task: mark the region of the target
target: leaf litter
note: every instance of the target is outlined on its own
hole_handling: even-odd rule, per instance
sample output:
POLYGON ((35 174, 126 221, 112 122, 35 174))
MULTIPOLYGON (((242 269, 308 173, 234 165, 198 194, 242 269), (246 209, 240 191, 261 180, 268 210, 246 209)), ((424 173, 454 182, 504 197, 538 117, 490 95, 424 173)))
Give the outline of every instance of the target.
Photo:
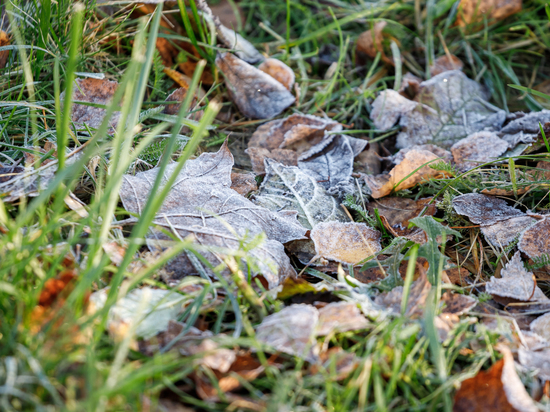
MULTIPOLYGON (((408 72, 399 91, 384 90, 372 101, 371 120, 378 131, 397 131, 396 144, 387 146, 346 135, 342 124, 328 117, 297 113, 259 125, 249 140, 247 150, 254 174, 236 170, 226 141, 218 152, 204 153, 184 166, 157 215, 146 239, 154 257, 178 240, 192 241, 201 258, 198 263, 187 252, 177 257, 165 267, 178 273, 158 276, 177 292, 146 286, 132 290, 112 307, 107 316, 107 329, 118 342, 132 333, 139 339, 131 345, 149 357, 167 348, 187 357, 195 357, 192 377, 198 397, 209 402, 229 401, 250 402, 235 391, 264 374, 266 364, 255 351, 225 343, 226 335, 199 329, 203 318, 190 325, 180 321, 182 316, 204 290, 202 285, 190 288, 181 287, 181 279, 200 274, 203 263, 213 283, 219 274, 229 277, 230 268, 216 273, 214 268, 225 265, 236 255, 250 277, 259 276, 263 282, 251 282, 262 306, 274 312, 245 325, 272 356, 267 362, 293 355, 310 363, 309 374, 336 368, 336 380, 346 379, 366 360, 339 346, 327 348, 330 339, 367 336, 381 322, 400 316, 404 305, 406 323, 424 323, 430 296, 449 278, 461 277, 452 283, 469 288, 443 292, 432 317, 440 343, 465 339, 457 333, 459 325, 477 323, 485 296, 478 300, 472 292, 486 290, 495 313, 506 304, 497 298, 539 304, 549 301, 533 272, 525 267, 522 258, 529 257, 537 264, 549 255, 547 215, 521 210, 502 198, 475 193, 453 193, 452 198, 426 197, 432 184, 451 181, 456 175, 515 152, 520 153, 541 140, 539 124, 550 121, 549 111, 509 114, 489 103, 490 95, 485 87, 462 72, 463 62, 447 51, 430 66, 431 79, 424 81, 408 72), (455 244, 448 241, 462 237, 455 229, 479 230, 489 244, 503 253, 496 271, 484 264, 485 256, 472 247, 467 257, 452 258, 455 244), (409 291, 403 283, 409 246, 418 243, 418 257, 409 291), (357 161, 374 147, 375 168, 359 168, 357 161), (463 267, 471 253, 477 271, 463 284, 463 267), (353 222, 341 206, 345 198, 358 221, 353 222), (450 219, 468 219, 473 226, 454 226, 450 219), (289 303, 299 294, 305 303, 289 303), (286 301, 271 305, 273 296, 286 301), (251 245, 242 259, 241 248, 251 245), (517 248, 507 264, 505 256, 517 248), (299 268, 305 272, 301 278, 295 277, 299 268), (387 147, 400 149, 394 156, 387 147), (375 271, 374 282, 367 271, 375 271)), ((223 25, 202 0, 198 7, 214 21, 220 41, 232 51, 218 54, 215 62, 223 76, 229 97, 243 116, 253 119, 273 119, 295 103, 295 72, 282 61, 265 56, 237 32, 223 25)), ((498 346, 504 358, 462 384, 455 397, 453 410, 537 410, 515 370, 513 354, 504 346, 498 346)), ((550 314, 529 317, 528 328, 517 331, 525 337, 516 353, 519 363, 542 379, 549 379, 550 314)), ((130 214, 141 214, 159 170, 155 168, 125 176, 120 194, 123 206, 130 214)), ((384 32, 387 23, 383 20, 358 37, 357 60, 378 56, 388 65, 396 64, 383 50, 390 41, 400 42, 384 32)), ((22 176, 36 172, 29 165, 0 168, 0 183, 6 202, 38 194, 46 185, 17 186, 22 176)), ((118 83, 79 78, 74 100, 107 106, 118 83)), ((76 104, 71 116, 75 125, 97 128, 106 114, 103 108, 76 104)), ((180 85, 165 101, 182 102, 189 85, 183 74, 167 67, 163 70, 180 85)), ((485 2, 491 19, 499 19, 518 7, 516 2, 485 2)), ((101 245, 114 265, 120 264, 126 250, 114 241, 101 245)), ((217 294, 208 293, 200 317, 234 292, 220 289, 217 294)), ((472 2, 461 0, 459 8, 459 25, 479 22, 471 10, 472 2)), ((90 296, 90 313, 105 305, 108 289, 101 289, 90 296)), ((178 69, 192 75, 193 62, 178 64, 178 69)), ((165 104, 165 113, 176 114, 180 104, 165 104)), ((161 188, 176 166, 170 163, 163 177, 161 188)), ((118 126, 119 111, 110 120, 111 132, 118 126)), ((45 180, 46 184, 56 172, 54 161, 45 180)), ((493 194, 518 195, 518 188, 493 194)), ((479 343, 470 342, 463 349, 473 351, 479 343)), ((171 48, 165 38, 156 48, 171 48)), ((162 59, 177 57, 171 49, 162 59)), ((200 57, 194 46, 189 54, 200 57)))

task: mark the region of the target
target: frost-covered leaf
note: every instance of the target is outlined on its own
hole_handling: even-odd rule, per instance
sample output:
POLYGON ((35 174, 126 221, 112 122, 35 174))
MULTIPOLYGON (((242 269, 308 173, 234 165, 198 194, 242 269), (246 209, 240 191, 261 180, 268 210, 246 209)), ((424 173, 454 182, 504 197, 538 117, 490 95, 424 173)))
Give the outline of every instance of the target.
POLYGON ((451 314, 460 316, 467 313, 476 306, 478 300, 470 296, 464 295, 457 293, 445 292, 441 298, 441 305, 443 306, 442 313, 445 314, 451 314))
POLYGON ((231 173, 231 189, 235 190, 238 193, 243 196, 247 196, 250 192, 258 190, 256 179, 255 181, 255 175, 251 173, 231 173))
POLYGON ((531 398, 526 390, 515 369, 513 354, 509 348, 503 345, 498 345, 497 349, 504 355, 502 359, 497 362, 487 371, 480 371, 475 377, 464 380, 455 395, 453 409, 454 412, 499 412, 503 411, 512 412, 538 412, 539 409, 531 398))
MULTIPOLYGON (((184 303, 190 298, 169 290, 155 289, 146 287, 141 289, 134 289, 127 295, 121 299, 109 310, 109 314, 107 322, 107 327, 110 333, 115 339, 120 340, 125 337, 132 325, 136 322, 138 323, 135 333, 136 337, 150 338, 167 329, 170 320, 176 320, 183 308, 184 303)), ((90 297, 90 302, 94 305, 92 310, 99 310, 105 305, 108 293, 108 289, 103 289, 93 293, 90 297)))
POLYGON ((288 107, 294 103, 295 97, 279 82, 272 77, 235 56, 230 53, 217 54, 216 64, 225 76, 225 80, 230 96, 242 113, 246 116, 255 119, 265 119, 273 117, 281 113, 288 107))
POLYGON ((298 156, 326 140, 325 131, 340 131, 342 127, 338 122, 310 115, 294 114, 283 119, 279 119, 268 122, 258 127, 249 141, 247 152, 251 159, 254 172, 259 173, 265 173, 264 158, 270 158, 288 166, 298 166, 298 156))
POLYGON ((334 189, 348 185, 353 171, 353 163, 356 151, 360 153, 368 143, 367 141, 348 137, 343 135, 330 135, 331 142, 319 152, 316 151, 317 147, 323 144, 316 145, 298 158, 298 167, 307 172, 316 179, 318 183, 326 189, 334 189))
POLYGON ((383 174, 375 176, 366 175, 365 180, 371 191, 373 198, 377 199, 385 196, 389 194, 393 191, 397 191, 409 188, 433 178, 443 177, 448 174, 444 171, 436 170, 429 167, 438 161, 439 157, 431 152, 422 150, 411 150, 405 154, 404 159, 387 174, 383 174))
POLYGON ((482 131, 473 134, 455 143, 450 149, 453 155, 456 164, 460 171, 466 171, 474 168, 484 163, 487 163, 496 159, 506 152, 508 148, 508 143, 500 138, 493 132, 482 131))
POLYGON ((538 377, 544 381, 550 381, 550 348, 541 350, 535 351, 519 348, 518 353, 519 363, 526 368, 531 370, 535 370, 538 377))
POLYGON ((424 144, 422 145, 417 145, 408 147, 401 149, 395 154, 389 157, 394 164, 397 165, 401 163, 404 159, 406 154, 412 151, 417 150, 430 152, 439 157, 443 161, 447 163, 452 163, 453 157, 450 151, 441 148, 435 145, 431 144, 424 144))
POLYGON ((550 300, 535 283, 533 273, 526 270, 520 256, 520 252, 516 252, 512 258, 502 270, 500 279, 493 277, 486 284, 486 292, 497 296, 510 298, 521 301, 544 302, 550 303, 550 300))
POLYGON ((550 342, 550 313, 546 313, 538 318, 531 322, 530 326, 530 330, 550 342))
MULTIPOLYGON (((85 78, 87 79, 76 79, 77 86, 73 93, 73 101, 79 101, 104 105, 108 106, 118 86, 118 82, 104 79, 85 78)), ((90 128, 97 129, 102 123, 106 113, 106 109, 74 103, 72 110, 71 119, 76 124, 81 126, 85 124, 90 128)), ((119 111, 115 111, 109 121, 109 127, 112 132, 117 127, 121 114, 119 111)), ((65 96, 63 92, 60 97, 62 102, 65 96)))
POLYGON ((442 73, 420 84, 419 92, 415 99, 417 102, 409 101, 395 92, 387 90, 381 93, 373 103, 371 118, 377 127, 384 130, 394 125, 398 119, 402 129, 397 138, 397 146, 401 148, 428 143, 432 143, 445 148, 449 148, 456 142, 476 132, 489 128, 498 130, 505 121, 506 113, 487 102, 488 95, 480 84, 468 78, 461 71, 455 70, 442 73))
MULTIPOLYGON (((177 232, 182 239, 192 234, 199 245, 215 248, 209 253, 204 252, 208 260, 216 266, 220 261, 216 254, 216 247, 234 250, 239 247, 239 236, 250 235, 257 235, 264 232, 268 239, 261 247, 254 249, 251 253, 261 259, 262 273, 272 287, 294 272, 281 244, 296 239, 304 238, 305 230, 292 215, 268 210, 255 204, 231 189, 231 169, 233 165, 233 158, 225 143, 217 153, 204 153, 197 159, 188 161, 168 195, 154 220, 155 224, 177 232), (227 224, 235 231, 228 229, 227 224)), ((124 207, 132 213, 140 214, 148 198, 157 173, 157 168, 134 175, 125 175, 120 194, 124 207)), ((164 182, 177 165, 168 165, 165 173, 164 182)), ((165 236, 156 231, 149 238, 165 239, 165 236)), ((154 242, 149 243, 154 248, 154 242)))
POLYGON ((495 247, 500 248, 508 246, 512 241, 520 236, 520 234, 535 224, 538 221, 532 217, 524 215, 524 216, 513 217, 490 225, 482 225, 480 229, 487 240, 495 247))
POLYGON ((358 308, 356 304, 352 302, 333 302, 319 309, 319 324, 316 331, 316 336, 325 336, 335 332, 343 332, 368 328, 369 323, 365 317, 358 308))
POLYGON ((356 264, 367 258, 372 256, 381 250, 380 240, 381 236, 380 232, 369 227, 363 223, 345 222, 347 223, 335 222, 323 222, 316 225, 312 230, 310 235, 315 245, 315 249, 317 256, 343 263, 352 264, 356 264))
POLYGON ((550 122, 550 110, 543 110, 539 112, 534 112, 520 116, 503 127, 499 132, 499 136, 508 143, 510 147, 514 147, 521 143, 530 143, 535 142, 540 131, 539 122, 543 125, 548 122, 550 122))
POLYGON ((270 346, 279 351, 300 357, 310 362, 314 361, 318 358, 319 347, 316 341, 316 336, 323 336, 335 333, 364 329, 370 324, 354 302, 333 302, 318 310, 314 306, 303 304, 295 304, 285 307, 281 311, 268 316, 262 322, 256 329, 256 336, 257 340, 270 346))
POLYGON ((247 40, 238 33, 231 29, 221 24, 217 27, 220 38, 230 50, 231 48, 239 58, 248 63, 253 64, 258 62, 264 59, 263 55, 247 40))
POLYGON ((518 245, 519 249, 531 258, 538 258, 544 256, 550 255, 550 219, 546 218, 541 220, 523 232, 520 238, 518 245))
POLYGON ((417 200, 401 197, 385 197, 366 204, 370 213, 374 216, 374 210, 377 209, 380 216, 384 216, 387 220, 390 226, 401 229, 405 229, 408 227, 410 219, 417 217, 424 210, 423 216, 431 216, 435 214, 436 210, 435 204, 430 204, 431 198, 421 199, 417 200))
POLYGON ((295 75, 291 68, 279 60, 271 58, 268 58, 259 65, 258 69, 266 73, 285 86, 287 90, 291 91, 295 81, 295 75))
POLYGON ((297 167, 287 167, 270 159, 266 159, 266 176, 260 188, 259 192, 254 198, 254 202, 258 205, 273 211, 298 211, 298 221, 305 227, 309 229, 315 227, 318 223, 330 221, 348 221, 336 198, 326 193, 325 189, 318 184, 316 179, 297 167))
POLYGON ((508 205, 504 200, 486 195, 475 193, 469 193, 455 197, 452 201, 453 209, 459 214, 468 217, 471 222, 475 224, 491 225, 501 221, 509 219, 513 217, 524 216, 523 212, 508 205))
POLYGON ((296 304, 284 308, 280 311, 266 317, 256 329, 256 339, 260 342, 264 343, 272 347, 276 350, 303 358, 311 362, 317 358, 319 351, 315 337, 315 332, 319 318, 319 312, 315 307, 304 304, 296 304))

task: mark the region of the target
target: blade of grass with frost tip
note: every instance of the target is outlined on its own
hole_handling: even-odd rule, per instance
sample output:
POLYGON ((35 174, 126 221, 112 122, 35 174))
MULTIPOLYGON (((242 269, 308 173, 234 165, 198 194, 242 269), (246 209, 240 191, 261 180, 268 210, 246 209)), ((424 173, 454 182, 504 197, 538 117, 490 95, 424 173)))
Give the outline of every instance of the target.
POLYGON ((82 3, 78 2, 74 4, 74 12, 71 24, 71 30, 70 32, 71 42, 69 50, 69 57, 66 70, 66 83, 63 115, 61 123, 58 127, 57 142, 59 170, 64 169, 66 153, 65 152, 67 145, 69 129, 69 125, 71 114, 72 103, 76 68, 77 69, 79 48, 81 42, 83 18, 84 7, 82 3))

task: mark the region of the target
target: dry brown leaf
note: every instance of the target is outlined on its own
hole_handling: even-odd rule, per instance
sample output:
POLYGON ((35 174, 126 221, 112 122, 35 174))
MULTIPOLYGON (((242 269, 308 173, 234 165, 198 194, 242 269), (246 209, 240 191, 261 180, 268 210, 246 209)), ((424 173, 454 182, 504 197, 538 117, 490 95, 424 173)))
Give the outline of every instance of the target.
POLYGON ((343 263, 352 264, 357 264, 365 259, 374 255, 381 250, 380 240, 381 236, 380 232, 369 227, 363 223, 359 223, 349 222, 345 223, 339 222, 323 222, 315 226, 311 231, 310 236, 314 243, 317 256, 343 263))
MULTIPOLYGON (((251 251, 251 256, 257 256, 258 270, 252 270, 257 274, 261 273, 271 288, 295 273, 281 243, 302 238, 306 231, 296 220, 296 213, 280 213, 258 206, 231 189, 231 171, 233 164, 233 158, 225 143, 217 153, 204 153, 197 159, 188 161, 165 200, 155 219, 154 224, 176 232, 181 239, 191 235, 196 242, 204 247, 203 254, 215 267, 222 261, 224 254, 220 248, 235 250, 239 248, 239 236, 258 234, 265 231, 267 238, 265 243, 251 251), (232 230, 228 229, 227 224, 231 226, 232 230)), ((139 173, 134 176, 125 175, 120 194, 124 207, 130 212, 140 214, 150 195, 150 190, 158 172, 157 167, 148 171, 139 173)), ((183 276, 196 273, 184 254, 179 259, 175 259, 172 263, 183 276)), ((148 236, 150 248, 155 249, 160 245, 152 239, 163 240, 170 240, 159 231, 155 231, 148 236)), ((177 164, 168 165, 165 174, 164 183, 177 164)))
POLYGON ((325 140, 325 131, 336 131, 341 130, 342 125, 329 119, 325 119, 310 115, 294 114, 283 119, 274 120, 266 123, 258 127, 250 139, 246 153, 251 157, 252 165, 254 172, 260 174, 265 172, 264 159, 269 158, 273 159, 287 166, 297 166, 298 157, 303 153, 325 140))
POLYGON ((441 304, 443 305, 442 314, 450 314, 459 316, 467 313, 476 306, 478 300, 470 296, 464 295, 457 293, 445 292, 441 298, 441 304))
POLYGON ((369 323, 365 317, 358 308, 356 303, 350 302, 333 302, 319 309, 319 323, 316 332, 316 336, 325 336, 333 333, 337 333, 368 328, 369 323))
POLYGON ((374 175, 380 174, 381 170, 381 159, 378 153, 379 151, 379 144, 375 142, 376 143, 370 143, 369 143, 365 150, 364 150, 355 157, 354 162, 354 172, 359 173, 374 175))
POLYGON ((287 90, 291 91, 294 85, 295 79, 295 75, 291 68, 279 60, 271 58, 268 58, 258 66, 258 69, 264 72, 272 77, 276 80, 280 82, 287 90))
POLYGON ((122 246, 116 242, 102 243, 102 247, 104 251, 109 257, 111 261, 115 266, 119 266, 122 262, 125 255, 126 247, 122 246))
POLYGON ((546 302, 550 303, 550 300, 535 283, 533 273, 526 270, 521 259, 519 250, 501 271, 501 278, 492 277, 486 284, 486 292, 495 295, 502 297, 511 298, 519 301, 546 302))
POLYGON ((523 232, 518 243, 518 248, 532 259, 541 257, 541 256, 550 254, 550 219, 546 218, 541 220, 523 232))
POLYGON ((447 277, 451 284, 457 285, 463 287, 468 285, 472 283, 472 281, 470 273, 467 269, 463 268, 454 268, 448 269, 443 271, 447 277))
POLYGON ((482 131, 473 134, 455 143, 450 149, 459 170, 463 172, 474 168, 484 163, 487 163, 496 159, 508 150, 508 143, 500 138, 493 132, 482 131))
POLYGON ((251 173, 237 173, 231 172, 231 188, 241 195, 246 197, 249 193, 258 190, 257 183, 255 179, 255 175, 251 173))
POLYGON ((515 217, 524 216, 523 212, 508 205, 504 200, 486 195, 475 193, 470 193, 455 197, 452 202, 454 210, 459 214, 468 217, 471 222, 475 224, 490 225, 515 217))
POLYGON ((413 187, 417 184, 427 181, 432 178, 439 178, 449 175, 444 171, 435 170, 429 167, 438 162, 439 157, 430 152, 422 150, 412 150, 405 154, 403 161, 393 168, 388 175, 369 176, 365 176, 365 181, 371 190, 373 198, 377 199, 385 196, 389 194, 393 191, 397 191, 413 187))
POLYGON ((405 98, 413 100, 419 92, 420 88, 420 84, 423 80, 410 72, 408 72, 403 76, 401 86, 398 92, 405 98))
POLYGON ((488 24, 493 24, 517 13, 522 10, 522 0, 460 0, 457 22, 460 26, 466 26, 475 23, 480 23, 473 26, 474 30, 480 30, 484 27, 482 23, 487 20, 488 24))
POLYGON ((413 150, 418 150, 427 151, 432 153, 438 157, 442 158, 442 161, 449 163, 453 162, 453 157, 450 151, 441 148, 435 145, 431 144, 424 144, 420 145, 416 145, 408 147, 401 149, 395 154, 388 158, 396 165, 400 164, 404 159, 407 153, 413 150))
POLYGON ((394 65, 393 60, 386 55, 382 44, 384 38, 383 31, 387 24, 387 21, 379 21, 374 24, 373 28, 360 34, 357 40, 356 47, 356 60, 359 65, 364 65, 366 61, 365 57, 375 58, 379 51, 381 54, 381 59, 387 64, 394 65))
POLYGON ((265 119, 273 117, 281 113, 295 102, 295 97, 279 82, 272 77, 235 56, 229 53, 218 54, 216 60, 216 64, 225 77, 225 82, 227 86, 230 96, 241 112, 246 116, 253 119, 265 119))
MULTIPOLYGON (((187 60, 183 62, 178 64, 178 69, 185 74, 188 78, 192 78, 196 69, 197 64, 202 58, 199 52, 195 48, 191 43, 184 42, 178 45, 189 54, 185 56, 187 60)), ((204 70, 201 76, 200 81, 202 84, 210 86, 214 83, 214 78, 209 68, 207 66, 204 70)))
POLYGON ((459 58, 454 55, 443 55, 435 60, 430 67, 430 72, 433 77, 444 72, 454 70, 462 70, 464 64, 459 58))
POLYGON ((480 371, 475 377, 467 379, 463 381, 460 388, 455 394, 453 412, 535 412, 539 411, 534 402, 528 394, 515 369, 513 356, 509 348, 500 344, 497 348, 503 353, 504 357, 493 365, 488 371, 480 371))
POLYGON ((377 209, 380 216, 385 216, 390 226, 395 228, 404 229, 408 227, 410 219, 418 217, 421 212, 424 211, 423 216, 432 216, 435 214, 436 210, 435 204, 430 204, 433 198, 426 198, 417 200, 399 197, 387 197, 375 200, 367 204, 367 208, 374 217, 374 210, 377 209))
MULTIPOLYGON (((104 105, 108 106, 118 86, 117 81, 102 80, 90 78, 85 79, 75 79, 78 86, 74 91, 73 101, 80 101, 104 105)), ((100 126, 104 119, 106 113, 106 109, 97 107, 87 106, 75 103, 72 109, 72 121, 78 125, 82 125, 86 124, 89 128, 96 129, 100 126)), ((120 111, 115 111, 109 121, 109 128, 110 132, 114 132, 118 124, 121 115, 120 111)), ((63 101, 64 92, 61 96, 61 101, 63 101)))
MULTIPOLYGON (((10 51, 9 50, 5 50, 0 52, 0 69, 2 69, 6 66, 10 51)), ((9 38, 6 32, 1 30, 0 31, 0 47, 8 46, 10 43, 9 38)))

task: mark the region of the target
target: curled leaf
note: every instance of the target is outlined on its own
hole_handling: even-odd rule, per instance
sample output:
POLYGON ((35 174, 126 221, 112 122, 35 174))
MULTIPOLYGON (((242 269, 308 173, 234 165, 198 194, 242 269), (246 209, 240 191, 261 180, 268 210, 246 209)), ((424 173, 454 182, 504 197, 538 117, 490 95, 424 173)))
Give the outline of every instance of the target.
POLYGON ((383 175, 373 176, 365 175, 365 181, 371 190, 373 199, 380 198, 389 194, 393 191, 397 191, 409 188, 433 178, 437 178, 447 176, 447 172, 433 169, 429 167, 438 161, 439 157, 430 152, 422 150, 412 150, 405 154, 403 161, 393 168, 388 175, 383 175))
POLYGON ((266 73, 282 84, 287 90, 291 91, 295 81, 295 75, 291 68, 279 60, 271 58, 268 58, 259 65, 258 69, 266 73))
POLYGON ((265 119, 273 117, 279 114, 295 102, 295 97, 279 82, 272 77, 235 56, 229 53, 218 54, 216 60, 216 64, 225 76, 225 80, 230 96, 242 113, 246 116, 255 119, 265 119))
POLYGON ((447 71, 458 70, 462 70, 464 64, 459 58, 454 55, 444 55, 434 60, 433 64, 430 67, 430 72, 432 76, 435 76, 442 73, 447 71))

